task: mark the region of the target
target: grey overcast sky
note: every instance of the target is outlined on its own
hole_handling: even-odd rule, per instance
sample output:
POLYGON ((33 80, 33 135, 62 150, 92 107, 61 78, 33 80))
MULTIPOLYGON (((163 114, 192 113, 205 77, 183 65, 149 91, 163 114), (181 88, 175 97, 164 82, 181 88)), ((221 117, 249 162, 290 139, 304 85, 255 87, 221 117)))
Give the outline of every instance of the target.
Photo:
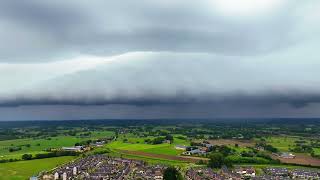
POLYGON ((225 117, 320 117, 320 1, 314 0, 153 0, 110 0, 106 1, 94 0, 87 1, 71 0, 66 1, 32 0, 25 1, 15 0, 5 0, 0 2, 0 120, 32 120, 118 118, 198 118, 225 117))

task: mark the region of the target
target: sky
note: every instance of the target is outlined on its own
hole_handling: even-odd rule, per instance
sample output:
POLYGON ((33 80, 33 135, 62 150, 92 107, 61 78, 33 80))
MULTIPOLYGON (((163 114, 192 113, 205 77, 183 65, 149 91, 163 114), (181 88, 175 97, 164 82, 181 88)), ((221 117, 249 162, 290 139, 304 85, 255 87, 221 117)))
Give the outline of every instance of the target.
POLYGON ((197 118, 234 117, 232 118, 320 117, 320 23, 320 1, 312 0, 199 0, 195 1, 187 0, 110 0, 106 1, 94 0, 87 1, 71 0, 66 1, 32 0, 27 1, 8 0, 0 2, 0 120, 53 120, 76 119, 118 119, 197 118))

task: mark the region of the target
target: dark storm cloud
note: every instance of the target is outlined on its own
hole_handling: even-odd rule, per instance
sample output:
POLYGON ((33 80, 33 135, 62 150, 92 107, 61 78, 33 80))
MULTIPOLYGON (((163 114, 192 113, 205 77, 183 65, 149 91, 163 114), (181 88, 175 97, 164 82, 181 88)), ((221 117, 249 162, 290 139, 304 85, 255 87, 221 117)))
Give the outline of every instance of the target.
MULTIPOLYGON (((293 108, 303 107, 311 103, 319 103, 319 80, 313 77, 318 71, 317 65, 319 62, 313 61, 302 66, 297 60, 290 59, 290 64, 284 61, 280 62, 272 57, 285 58, 287 54, 279 54, 269 57, 267 62, 262 58, 251 58, 228 57, 205 54, 150 53, 141 52, 126 54, 109 59, 90 69, 60 75, 34 83, 29 87, 21 87, 0 96, 0 101, 2 106, 37 105, 83 105, 87 106, 92 105, 125 104, 139 106, 195 104, 209 104, 213 105, 224 104, 243 106, 255 106, 266 107, 281 104, 290 104, 293 108)), ((300 52, 294 56, 299 57, 300 52)))
MULTIPOLYGON (((319 115, 320 87, 319 70, 320 64, 318 51, 320 26, 318 24, 320 3, 314 1, 260 0, 263 5, 258 12, 253 5, 247 13, 248 3, 235 4, 219 7, 217 2, 227 2, 223 0, 207 0, 191 1, 181 0, 101 1, 80 1, 76 0, 62 1, 40 1, 36 0, 24 1, 0 1, 0 119, 22 119, 17 116, 37 119, 41 116, 60 119, 76 118, 115 117, 162 117, 178 117, 247 116, 300 116, 308 113, 312 116, 319 115), (267 11, 269 3, 283 2, 267 11), (17 115, 12 114, 16 109, 17 115)), ((247 0, 252 3, 257 1, 247 0)))
POLYGON ((188 95, 184 96, 181 92, 179 97, 169 97, 165 98, 161 97, 148 97, 133 99, 112 99, 114 100, 95 99, 85 100, 80 98, 78 99, 65 99, 59 100, 52 98, 42 98, 38 99, 26 98, 21 98, 17 97, 16 99, 7 101, 3 101, 0 103, 0 107, 11 107, 44 105, 63 105, 86 106, 115 105, 128 105, 144 107, 147 106, 175 106, 180 107, 181 105, 185 105, 214 106, 212 107, 223 105, 231 106, 235 107, 239 106, 248 107, 253 107, 268 108, 277 105, 282 104, 286 104, 292 107, 297 109, 306 107, 310 104, 315 103, 320 103, 320 95, 316 94, 314 95, 310 95, 294 93, 287 95, 282 95, 273 94, 261 96, 254 97, 241 94, 234 95, 221 98, 222 97, 216 97, 212 95, 206 95, 191 97, 188 95))
POLYGON ((255 55, 285 48, 295 43, 298 39, 292 38, 297 26, 301 26, 301 21, 294 18, 299 3, 289 3, 286 7, 257 19, 231 19, 218 14, 214 8, 210 8, 210 1, 206 0, 194 2, 189 2, 178 0, 174 2, 166 1, 109 1, 105 2, 99 1, 38 1, 34 0, 28 1, 13 1, 0 1, 0 27, 4 29, 0 36, 4 41, 0 42, 0 61, 7 62, 29 62, 55 60, 71 56, 76 56, 80 54, 88 54, 105 55, 118 54, 135 51, 155 51, 198 52, 217 53, 229 55, 255 55), (288 11, 288 7, 294 10, 288 11))
POLYGON ((81 22, 86 23, 84 17, 78 9, 72 8, 67 6, 63 6, 52 3, 47 3, 44 1, 34 1, 36 0, 24 1, 13 0, 11 1, 2 1, 0 6, 1 10, 1 20, 8 19, 17 23, 21 23, 27 26, 35 26, 39 28, 39 30, 46 30, 48 31, 75 25, 81 23, 81 22))

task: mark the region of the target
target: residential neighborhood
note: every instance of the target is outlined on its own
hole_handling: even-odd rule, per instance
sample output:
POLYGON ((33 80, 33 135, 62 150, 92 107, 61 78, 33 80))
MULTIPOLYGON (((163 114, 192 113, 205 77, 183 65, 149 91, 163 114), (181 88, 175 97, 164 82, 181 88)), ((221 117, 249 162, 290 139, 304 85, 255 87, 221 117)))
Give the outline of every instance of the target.
MULTIPOLYGON (((93 155, 91 156, 85 157, 59 167, 49 172, 42 173, 37 177, 30 178, 30 180, 68 180, 81 179, 104 180, 134 180, 138 179, 145 180, 164 180, 164 171, 169 167, 162 165, 148 165, 143 161, 120 158, 114 158, 103 155, 93 155)), ((292 169, 276 167, 268 167, 264 168, 262 173, 257 173, 255 167, 245 166, 238 166, 231 168, 224 166, 219 170, 215 170, 211 168, 200 166, 196 167, 190 167, 183 175, 184 179, 189 180, 238 180, 245 179, 264 180, 273 179, 277 180, 292 179, 320 179, 320 171, 303 169, 292 169)))
POLYGON ((113 179, 117 180, 128 179, 136 179, 136 177, 145 177, 146 179, 155 178, 160 180, 162 177, 163 167, 158 166, 156 167, 146 167, 142 161, 124 159, 120 158, 111 158, 104 155, 92 155, 94 156, 89 156, 65 165, 56 169, 51 172, 40 175, 38 179, 48 180, 87 179, 113 179))

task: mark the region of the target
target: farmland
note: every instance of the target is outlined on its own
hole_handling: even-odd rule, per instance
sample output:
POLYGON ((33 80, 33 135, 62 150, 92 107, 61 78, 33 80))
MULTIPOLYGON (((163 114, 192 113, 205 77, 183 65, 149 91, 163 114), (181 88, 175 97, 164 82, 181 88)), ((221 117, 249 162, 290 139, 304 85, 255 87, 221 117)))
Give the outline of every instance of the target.
POLYGON ((94 139, 104 137, 112 136, 114 132, 106 131, 103 131, 99 132, 95 132, 90 135, 90 137, 70 136, 58 136, 54 137, 38 138, 32 138, 9 140, 4 141, 0 141, 0 159, 20 159, 23 154, 27 153, 34 154, 41 153, 45 153, 47 149, 54 148, 60 148, 66 146, 74 146, 75 143, 88 140, 90 139, 94 139), (12 147, 21 147, 21 150, 17 151, 11 152, 8 150, 12 147))
MULTIPOLYGON (((0 133, 1 138, 9 137, 7 134, 14 134, 14 138, 4 139, 0 141, 0 160, 11 161, 18 161, 16 162, 8 162, 0 164, 0 174, 9 174, 9 177, 16 178, 26 177, 37 173, 41 170, 52 169, 55 165, 69 161, 77 157, 76 155, 72 157, 68 156, 40 159, 35 159, 37 154, 48 153, 52 150, 58 150, 65 146, 73 146, 77 144, 88 146, 95 140, 108 138, 105 144, 82 153, 81 156, 86 156, 92 154, 105 154, 111 157, 119 157, 142 160, 150 164, 161 164, 183 168, 196 165, 200 165, 205 166, 209 161, 211 154, 222 154, 224 158, 235 166, 242 165, 251 165, 255 167, 275 166, 294 167, 300 167, 296 165, 310 165, 316 167, 320 166, 320 160, 316 155, 320 153, 318 141, 313 132, 311 137, 309 135, 310 131, 301 133, 299 128, 294 128, 289 131, 287 126, 283 125, 285 130, 265 125, 250 126, 229 124, 197 124, 187 123, 174 125, 168 124, 151 125, 142 120, 143 124, 137 122, 133 125, 129 125, 125 123, 116 122, 105 124, 102 122, 95 122, 96 126, 90 125, 90 129, 85 125, 74 127, 71 125, 62 127, 61 125, 42 130, 41 126, 47 127, 45 123, 36 127, 19 127, 14 129, 8 128, 0 133), (204 149, 204 154, 192 154, 186 155, 185 152, 190 150, 176 148, 176 146, 182 146, 192 148, 204 149), (272 154, 276 153, 280 154, 283 152, 293 152, 297 157, 293 159, 284 159, 272 154), (21 159, 24 154, 30 154, 34 160, 25 160, 21 159), (28 167, 33 162, 44 165, 33 167, 28 167), (20 149, 9 151, 13 147, 19 147, 20 149), (292 133, 298 131, 300 133, 292 133), (16 168, 23 167, 23 169, 16 168)), ((2 177, 8 179, 7 175, 2 177)))
POLYGON ((289 151, 290 148, 294 147, 295 143, 295 141, 299 140, 299 138, 298 137, 294 137, 282 136, 284 137, 279 136, 277 137, 270 137, 266 138, 267 143, 268 143, 282 151, 289 151))
POLYGON ((139 151, 156 154, 174 155, 178 155, 182 153, 182 151, 180 150, 175 149, 175 145, 177 144, 181 144, 188 145, 191 143, 186 140, 182 140, 178 138, 176 138, 177 136, 174 137, 173 143, 165 143, 153 145, 154 144, 146 144, 145 141, 147 139, 154 139, 155 137, 150 136, 145 138, 137 137, 132 135, 128 137, 128 135, 124 135, 126 136, 119 136, 119 138, 115 141, 110 143, 105 147, 116 150, 126 150, 139 151), (126 141, 128 142, 123 142, 124 139, 128 140, 126 141))

